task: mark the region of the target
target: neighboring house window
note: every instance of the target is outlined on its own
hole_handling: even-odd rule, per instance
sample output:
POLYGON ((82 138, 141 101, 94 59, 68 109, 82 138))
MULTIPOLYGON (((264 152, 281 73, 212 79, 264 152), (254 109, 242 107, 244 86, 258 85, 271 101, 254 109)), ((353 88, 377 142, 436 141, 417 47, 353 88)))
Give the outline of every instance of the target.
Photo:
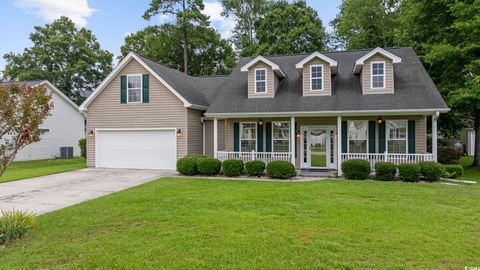
POLYGON ((256 123, 257 122, 242 122, 244 123, 240 123, 240 151, 243 152, 247 152, 256 151, 257 130, 256 123))
POLYGON ((311 66, 311 91, 322 91, 323 89, 323 66, 321 65, 314 65, 316 66, 311 66))
POLYGON ((272 146, 273 152, 289 152, 290 150, 290 123, 288 122, 272 122, 272 126, 273 130, 272 135, 272 146))
POLYGON ((348 121, 348 153, 367 153, 368 145, 368 121, 358 120, 360 121, 348 121))
POLYGON ((408 120, 395 120, 393 121, 386 121, 387 133, 387 148, 389 153, 407 153, 407 132, 408 120))
POLYGON ((267 70, 265 69, 255 69, 255 92, 258 93, 265 93, 267 88, 267 83, 266 76, 267 70))
POLYGON ((127 78, 127 102, 130 103, 137 103, 142 102, 142 75, 128 75, 127 78))
POLYGON ((371 71, 372 77, 371 78, 372 88, 384 88, 385 86, 385 62, 372 62, 371 65, 371 71))

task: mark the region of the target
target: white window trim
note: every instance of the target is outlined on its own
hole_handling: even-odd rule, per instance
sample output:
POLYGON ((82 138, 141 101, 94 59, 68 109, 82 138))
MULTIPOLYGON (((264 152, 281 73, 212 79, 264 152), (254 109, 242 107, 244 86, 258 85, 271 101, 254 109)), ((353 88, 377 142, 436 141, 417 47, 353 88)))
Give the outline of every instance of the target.
POLYGON ((324 91, 324 65, 322 64, 318 65, 311 65, 310 68, 310 90, 311 92, 315 92, 324 91), (313 79, 317 79, 320 77, 317 77, 313 78, 312 73, 313 75, 312 70, 315 67, 320 67, 322 68, 321 79, 322 80, 321 89, 313 89, 313 79))
MULTIPOLYGON (((257 148, 258 146, 257 141, 258 137, 258 133, 257 122, 240 122, 239 125, 240 128, 239 129, 240 134, 239 135, 239 152, 242 153, 249 153, 252 151, 248 151, 246 152, 242 151, 242 143, 243 125, 241 124, 254 124, 255 128, 255 152, 259 151, 258 150, 257 148)), ((246 140, 248 139, 243 139, 246 140)))
POLYGON ((258 68, 254 69, 254 83, 255 93, 262 94, 267 93, 268 91, 268 82, 267 84, 268 79, 267 72, 267 68, 258 68), (263 92, 258 92, 257 89, 257 78, 256 74, 257 70, 261 70, 265 71, 265 80, 258 80, 258 82, 265 82, 265 91, 263 92))
POLYGON ((273 132, 274 127, 274 123, 281 123, 279 124, 287 123, 289 128, 289 132, 288 133, 289 135, 287 139, 277 139, 275 140, 284 141, 288 141, 289 148, 288 152, 278 152, 281 153, 286 153, 291 152, 291 144, 290 140, 291 128, 291 123, 288 121, 272 121, 271 123, 272 127, 271 138, 271 151, 274 152, 274 130, 273 132))
POLYGON ((370 64, 370 85, 372 89, 385 89, 386 87, 386 62, 384 61, 372 61, 370 64), (373 77, 375 76, 383 76, 383 87, 374 87, 373 84, 373 77), (383 74, 378 74, 374 75, 373 72, 373 65, 375 64, 379 64, 379 63, 383 64, 383 74))
POLYGON ((349 135, 350 123, 355 121, 356 122, 363 121, 361 122, 366 122, 367 129, 366 142, 366 152, 364 153, 352 153, 355 154, 368 154, 369 152, 369 127, 368 120, 348 120, 347 123, 347 153, 351 153, 350 150, 350 140, 349 135))
POLYGON ((405 141, 405 152, 407 155, 408 151, 408 131, 409 133, 408 126, 408 120, 400 119, 394 119, 390 120, 386 120, 385 123, 386 131, 385 137, 386 135, 385 142, 385 150, 388 154, 388 142, 391 141, 405 141), (391 122, 392 121, 401 121, 405 122, 406 126, 406 130, 405 139, 390 139, 389 133, 390 135, 390 130, 388 127, 387 122, 391 122))
MULTIPOLYGON (((142 103, 143 101, 143 74, 129 74, 128 76, 127 74, 126 87, 127 103, 134 103, 132 104, 138 103, 142 103), (136 102, 133 102, 129 101, 129 89, 128 85, 129 77, 137 77, 135 76, 140 76, 140 90, 141 96, 140 101, 136 102)), ((137 88, 131 88, 134 89, 139 89, 137 88)))

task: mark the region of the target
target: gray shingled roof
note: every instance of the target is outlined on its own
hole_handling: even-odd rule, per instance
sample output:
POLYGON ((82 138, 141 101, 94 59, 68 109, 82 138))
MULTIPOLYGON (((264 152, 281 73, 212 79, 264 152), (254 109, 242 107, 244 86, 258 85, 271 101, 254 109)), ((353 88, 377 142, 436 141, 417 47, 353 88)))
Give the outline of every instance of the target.
POLYGON ((327 52, 323 54, 338 62, 338 73, 332 77, 332 96, 302 97, 302 82, 300 74, 295 65, 310 54, 304 54, 281 56, 267 56, 266 58, 279 65, 288 76, 280 81, 275 98, 263 98, 247 99, 247 73, 240 72, 240 68, 254 58, 242 58, 237 67, 222 86, 207 110, 207 114, 238 113, 298 112, 327 111, 380 110, 407 110, 430 109, 448 109, 446 104, 412 48, 395 48, 386 50, 402 58, 402 62, 395 67, 394 74, 395 79, 394 88, 394 94, 363 95, 359 75, 354 75, 353 70, 355 61, 372 50, 345 51, 341 52, 327 52))

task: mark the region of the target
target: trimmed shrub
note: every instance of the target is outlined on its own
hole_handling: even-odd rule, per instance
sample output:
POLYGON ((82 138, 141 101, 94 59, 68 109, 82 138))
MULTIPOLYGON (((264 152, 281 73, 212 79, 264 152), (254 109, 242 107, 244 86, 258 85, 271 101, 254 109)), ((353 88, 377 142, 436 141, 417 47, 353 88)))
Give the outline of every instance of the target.
POLYGON ((459 164, 459 161, 462 155, 462 149, 460 149, 454 146, 442 146, 438 147, 438 162, 442 164, 459 164))
POLYGON ((190 176, 198 174, 197 161, 197 159, 199 158, 186 156, 186 157, 179 159, 176 164, 177 171, 181 174, 185 175, 190 176))
POLYGON ((196 162, 197 170, 200 175, 205 175, 209 176, 211 175, 215 175, 219 173, 221 168, 221 162, 217 159, 209 157, 206 157, 202 158, 196 158, 196 162))
POLYGON ((85 138, 83 138, 79 140, 78 144, 80 149, 81 155, 81 157, 85 158, 86 160, 87 156, 87 143, 85 138))
POLYGON ((22 211, 16 210, 11 211, 3 211, 0 215, 0 245, 7 244, 14 240, 19 238, 23 236, 26 232, 34 226, 35 222, 35 215, 22 211))
POLYGON ((243 172, 244 168, 244 164, 242 160, 224 160, 222 164, 222 170, 225 176, 232 177, 240 176, 243 172))
POLYGON ((248 176, 261 176, 263 173, 265 169, 265 163, 261 161, 257 160, 255 160, 253 161, 247 162, 245 165, 245 171, 248 176))
POLYGON ((272 178, 287 179, 289 179, 295 176, 296 174, 295 168, 293 164, 287 161, 271 161, 271 162, 267 164, 266 169, 267 175, 272 178))
POLYGON ((403 163, 405 164, 401 164, 398 166, 399 176, 402 181, 412 182, 416 182, 420 179, 421 167, 419 164, 411 164, 403 163))
POLYGON ((385 181, 394 181, 395 179, 395 175, 397 171, 397 167, 395 164, 388 162, 377 162, 375 165, 375 178, 376 180, 385 181))
POLYGON ((460 165, 445 165, 444 168, 445 170, 442 176, 444 178, 456 179, 459 177, 463 176, 464 170, 462 166, 460 165))
POLYGON ((436 162, 422 162, 420 163, 421 169, 421 174, 422 174, 426 181, 439 181, 444 172, 444 167, 440 164, 436 162))
POLYGON ((371 172, 371 167, 369 162, 365 160, 358 160, 352 159, 354 160, 348 160, 342 163, 342 170, 344 174, 347 179, 351 179, 360 180, 367 179, 371 172))

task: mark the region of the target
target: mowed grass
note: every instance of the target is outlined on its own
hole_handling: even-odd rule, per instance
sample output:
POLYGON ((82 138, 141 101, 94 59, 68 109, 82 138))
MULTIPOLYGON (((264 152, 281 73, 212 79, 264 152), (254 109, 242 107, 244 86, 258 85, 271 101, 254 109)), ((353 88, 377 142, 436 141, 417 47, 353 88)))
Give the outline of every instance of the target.
POLYGON ((480 181, 480 168, 471 167, 471 166, 473 162, 473 157, 462 157, 460 161, 461 164, 464 168, 464 175, 459 179, 471 180, 475 180, 480 181))
POLYGON ((480 266, 480 189, 472 186, 453 186, 441 184, 334 180, 298 183, 282 182, 228 181, 214 180, 165 178, 134 188, 38 217, 38 225, 21 240, 0 250, 0 268, 5 269, 275 269, 462 269, 466 266, 480 266))
POLYGON ((61 159, 45 160, 27 161, 15 162, 7 168, 6 172, 0 177, 0 183, 29 178, 52 174, 64 172, 81 169, 86 167, 85 159, 81 158, 75 158, 71 159, 61 159))

